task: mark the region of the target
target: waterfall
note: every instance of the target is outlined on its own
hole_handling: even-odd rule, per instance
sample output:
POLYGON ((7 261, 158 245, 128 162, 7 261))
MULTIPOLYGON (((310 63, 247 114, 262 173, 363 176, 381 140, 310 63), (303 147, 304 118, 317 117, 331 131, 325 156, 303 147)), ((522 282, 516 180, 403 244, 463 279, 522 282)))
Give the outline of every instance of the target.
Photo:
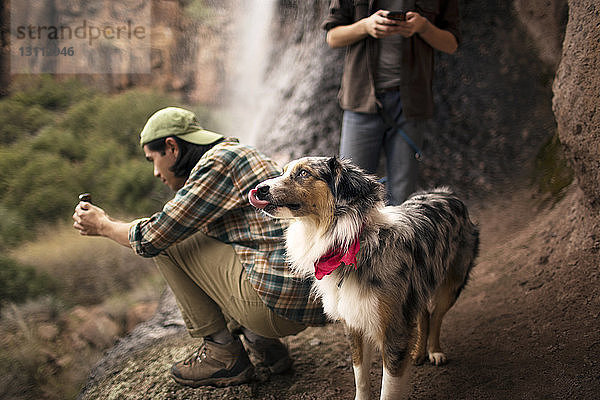
POLYGON ((234 66, 233 77, 230 81, 228 93, 229 101, 228 119, 226 129, 231 135, 239 138, 242 142, 253 145, 256 143, 256 138, 261 119, 266 109, 263 105, 268 95, 268 87, 265 81, 265 74, 274 40, 270 35, 273 18, 277 0, 246 0, 237 2, 237 30, 235 34, 235 43, 232 48, 232 62, 234 66))

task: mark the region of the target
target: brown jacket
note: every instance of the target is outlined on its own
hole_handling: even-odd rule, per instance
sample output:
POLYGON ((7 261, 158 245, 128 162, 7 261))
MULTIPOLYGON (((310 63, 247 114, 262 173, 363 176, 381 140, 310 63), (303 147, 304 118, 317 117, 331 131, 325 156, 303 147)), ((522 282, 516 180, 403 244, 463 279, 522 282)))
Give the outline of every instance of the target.
MULTIPOLYGON (((403 40, 403 61, 400 91, 404 110, 407 118, 416 119, 432 118, 433 114, 433 102, 432 83, 434 71, 434 59, 433 48, 417 35, 403 40)), ((374 81, 377 52, 376 39, 370 36, 347 47, 341 87, 338 97, 342 108, 356 112, 377 113, 374 81)), ((439 28, 451 32, 460 43, 458 0, 415 0, 415 11, 428 19, 439 28)), ((331 0, 329 13, 322 26, 326 31, 341 25, 348 25, 367 17, 378 10, 374 9, 374 0, 331 0)))

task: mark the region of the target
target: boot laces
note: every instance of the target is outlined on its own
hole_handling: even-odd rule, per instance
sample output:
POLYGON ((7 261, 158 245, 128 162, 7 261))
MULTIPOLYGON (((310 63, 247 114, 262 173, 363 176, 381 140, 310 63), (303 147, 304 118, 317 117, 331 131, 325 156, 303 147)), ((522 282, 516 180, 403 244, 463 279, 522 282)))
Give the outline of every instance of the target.
POLYGON ((183 363, 184 365, 188 365, 192 366, 196 364, 197 363, 201 363, 207 356, 207 352, 206 345, 205 347, 204 345, 200 347, 187 358, 183 363))

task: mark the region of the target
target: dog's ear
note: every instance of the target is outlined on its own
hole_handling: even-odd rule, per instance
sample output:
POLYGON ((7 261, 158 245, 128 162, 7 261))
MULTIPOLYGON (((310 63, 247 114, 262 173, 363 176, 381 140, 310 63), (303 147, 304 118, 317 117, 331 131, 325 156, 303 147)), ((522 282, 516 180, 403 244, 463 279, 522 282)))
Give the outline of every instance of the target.
POLYGON ((337 156, 333 156, 327 160, 328 173, 327 182, 334 197, 336 197, 337 193, 337 189, 339 185, 340 178, 342 174, 343 166, 340 160, 337 156))
POLYGON ((381 184, 376 181, 372 176, 365 174, 363 170, 352 164, 346 160, 340 160, 336 155, 327 160, 329 172, 331 176, 328 182, 334 197, 338 205, 351 204, 357 201, 365 204, 374 203, 382 198, 382 191, 381 184))

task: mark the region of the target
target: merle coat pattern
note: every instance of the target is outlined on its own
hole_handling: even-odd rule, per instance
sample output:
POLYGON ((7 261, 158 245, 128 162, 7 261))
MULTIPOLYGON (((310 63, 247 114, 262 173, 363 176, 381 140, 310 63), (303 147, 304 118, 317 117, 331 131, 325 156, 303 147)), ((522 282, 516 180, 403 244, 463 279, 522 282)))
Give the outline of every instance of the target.
POLYGON ((418 364, 427 359, 437 366, 447 361, 438 341, 443 317, 456 300, 466 283, 478 251, 478 229, 470 220, 466 206, 447 187, 418 193, 399 206, 385 207, 383 202, 384 188, 377 180, 349 162, 337 158, 307 157, 288 163, 282 176, 261 183, 250 195, 250 202, 275 218, 294 218, 286 234, 286 243, 291 266, 301 276, 314 276, 316 261, 330 249, 345 251, 357 237, 360 244, 356 267, 343 265, 321 279, 315 280, 314 291, 322 299, 325 311, 332 319, 344 321, 350 341, 356 385, 356 399, 368 399, 370 395, 369 368, 373 348, 379 349, 384 365, 381 399, 396 399, 405 391, 408 360, 418 364))

